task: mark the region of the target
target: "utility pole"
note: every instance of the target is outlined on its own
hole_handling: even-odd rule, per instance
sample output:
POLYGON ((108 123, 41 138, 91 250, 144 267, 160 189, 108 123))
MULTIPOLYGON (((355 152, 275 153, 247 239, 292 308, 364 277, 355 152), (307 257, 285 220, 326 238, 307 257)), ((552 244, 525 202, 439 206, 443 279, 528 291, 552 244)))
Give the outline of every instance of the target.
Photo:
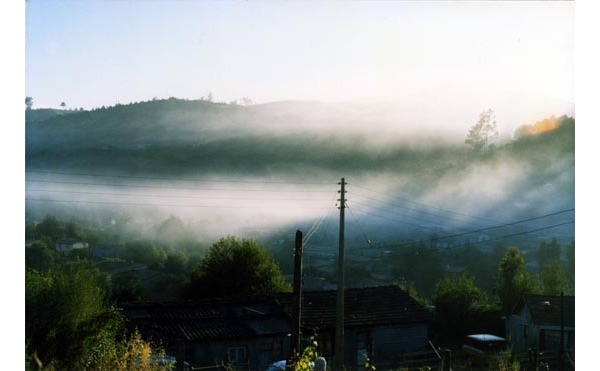
POLYGON ((335 370, 344 370, 344 301, 345 279, 344 248, 345 220, 344 222, 345 214, 345 179, 341 177, 340 188, 340 204, 339 241, 338 268, 338 288, 336 308, 337 313, 336 318, 335 347, 335 370))
POLYGON ((293 295, 292 323, 290 345, 290 352, 287 369, 294 370, 298 359, 297 355, 301 352, 301 324, 302 302, 302 265, 303 243, 303 235, 301 231, 297 229, 295 237, 294 262, 293 295))
POLYGON ((565 369, 565 363, 564 340, 564 295, 563 291, 561 291, 560 300, 560 339, 559 362, 559 371, 564 371, 565 369))

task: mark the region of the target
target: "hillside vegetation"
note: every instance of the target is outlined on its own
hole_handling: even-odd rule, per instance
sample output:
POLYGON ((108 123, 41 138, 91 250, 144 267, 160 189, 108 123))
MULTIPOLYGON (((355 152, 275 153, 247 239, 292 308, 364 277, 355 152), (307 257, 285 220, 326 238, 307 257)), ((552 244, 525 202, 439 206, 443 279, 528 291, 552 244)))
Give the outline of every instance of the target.
MULTIPOLYGON (((408 137, 385 126, 374 124, 376 118, 364 116, 369 111, 319 103, 293 102, 253 106, 219 104, 206 101, 190 101, 171 99, 125 105, 88 111, 62 112, 36 114, 37 109, 29 113, 26 128, 26 164, 28 168, 72 169, 92 169, 122 173, 181 174, 231 173, 264 176, 283 173, 292 174, 301 172, 354 173, 381 171, 420 174, 431 172, 436 176, 446 171, 457 171, 469 161, 477 161, 462 143, 445 141, 443 137, 408 137)), ((513 156, 522 161, 534 160, 537 166, 574 152, 574 123, 572 119, 543 135, 522 135, 513 143, 500 149, 496 155, 513 156)), ((407 126, 399 121, 397 127, 407 126)))

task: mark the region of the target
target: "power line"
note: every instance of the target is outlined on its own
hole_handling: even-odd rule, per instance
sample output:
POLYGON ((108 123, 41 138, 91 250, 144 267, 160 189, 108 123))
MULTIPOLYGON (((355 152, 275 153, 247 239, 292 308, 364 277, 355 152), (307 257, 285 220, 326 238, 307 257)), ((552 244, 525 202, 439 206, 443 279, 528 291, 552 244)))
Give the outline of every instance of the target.
MULTIPOLYGON (((186 195, 158 194, 141 194, 105 192, 79 191, 36 189, 27 189, 27 192, 50 193, 61 193, 74 194, 93 195, 114 196, 137 197, 169 198, 196 199, 211 199, 230 200, 228 199, 237 200, 248 200, 248 197, 220 196, 208 196, 186 195)), ((320 202, 325 201, 325 199, 305 198, 279 198, 267 197, 269 198, 255 199, 251 200, 274 200, 283 201, 287 200, 320 202)))
POLYGON ((222 183, 245 184, 275 184, 279 185, 283 184, 296 185, 331 185, 334 183, 326 182, 309 182, 287 181, 263 180, 241 180, 237 179, 229 180, 214 180, 195 178, 180 178, 170 177, 142 176, 107 174, 77 173, 71 172, 49 171, 34 169, 26 169, 27 173, 43 174, 48 175, 74 176, 85 177, 97 177, 122 179, 145 180, 168 181, 188 181, 208 183, 222 183))
POLYGON ((528 222, 542 219, 558 215, 569 212, 572 212, 576 209, 572 208, 538 216, 516 221, 499 225, 493 226, 488 227, 476 230, 438 237, 435 239, 442 239, 462 236, 470 234, 477 233, 493 229, 496 229, 515 225, 528 222))
MULTIPOLYGON (((475 244, 486 243, 492 241, 496 241, 512 237, 529 234, 541 231, 555 228, 566 225, 575 223, 575 220, 568 221, 552 225, 542 227, 530 230, 518 232, 488 239, 484 241, 476 242, 465 242, 465 243, 453 246, 453 248, 460 248, 475 244)), ((415 242, 407 243, 406 242, 399 244, 387 244, 382 247, 395 248, 400 248, 407 247, 415 245, 415 242)))
POLYGON ((328 193, 331 191, 307 190, 295 190, 273 189, 266 190, 264 189, 238 189, 216 188, 185 187, 169 186, 146 185, 130 184, 106 183, 93 183, 85 182, 67 181, 45 180, 33 179, 35 180, 26 180, 26 182, 31 182, 55 184, 81 185, 88 186, 104 186, 117 187, 157 189, 186 190, 209 191, 225 191, 232 192, 230 191, 243 192, 263 192, 292 193, 328 193))
MULTIPOLYGON (((546 218, 566 213, 572 212, 576 209, 571 208, 569 209, 565 209, 542 215, 519 220, 511 222, 468 231, 457 233, 447 235, 435 238, 438 240, 450 238, 463 236, 475 233, 478 233, 495 229, 503 228, 546 218)), ((390 220, 405 224, 431 229, 431 228, 424 226, 408 222, 404 220, 401 221, 396 219, 387 218, 386 219, 390 220)), ((390 213, 397 213, 390 210, 385 209, 381 209, 382 211, 390 213)), ((356 203, 365 205, 359 202, 354 201, 356 203)), ((383 216, 379 215, 374 215, 384 218, 383 216)), ((405 215, 408 217, 412 217, 413 216, 405 215)))
MULTIPOLYGON (((489 222, 497 222, 496 220, 485 218, 479 216, 475 216, 455 211, 437 207, 423 203, 415 201, 396 195, 388 194, 357 185, 354 185, 355 187, 371 192, 379 194, 386 197, 386 201, 389 202, 389 198, 400 200, 403 202, 411 203, 419 206, 435 210, 438 210, 443 212, 473 219, 478 220, 489 222)), ((419 212, 428 213, 423 211, 419 212)), ((431 214, 434 215, 438 214, 431 214)))
MULTIPOLYGON (((369 208, 373 209, 378 210, 384 213, 398 215, 406 217, 411 219, 418 220, 423 220, 423 219, 398 211, 380 207, 378 208, 368 204, 358 201, 353 201, 354 204, 363 205, 369 208)), ((433 228, 407 221, 404 219, 393 218, 385 216, 375 213, 372 211, 365 211, 365 213, 397 223, 407 224, 416 227, 422 228, 433 229, 433 228)), ((442 227, 445 225, 435 222, 430 222, 437 225, 442 227)))
MULTIPOLYGON (((226 209, 244 209, 269 208, 273 208, 273 205, 253 206, 245 206, 237 205, 233 206, 217 205, 205 205, 183 204, 169 204, 149 203, 127 202, 105 201, 75 200, 42 199, 34 198, 27 198, 26 196, 25 200, 35 202, 49 202, 64 203, 87 204, 112 205, 125 206, 144 206, 167 207, 205 208, 226 209)), ((330 207, 331 206, 312 207, 302 206, 302 209, 317 209, 322 210, 330 207)))
POLYGON ((363 228, 362 228, 355 215, 353 211, 350 207, 348 203, 346 203, 346 206, 350 212, 351 215, 355 223, 359 229, 363 236, 368 247, 369 246, 370 248, 371 244, 371 241, 366 235, 363 228))

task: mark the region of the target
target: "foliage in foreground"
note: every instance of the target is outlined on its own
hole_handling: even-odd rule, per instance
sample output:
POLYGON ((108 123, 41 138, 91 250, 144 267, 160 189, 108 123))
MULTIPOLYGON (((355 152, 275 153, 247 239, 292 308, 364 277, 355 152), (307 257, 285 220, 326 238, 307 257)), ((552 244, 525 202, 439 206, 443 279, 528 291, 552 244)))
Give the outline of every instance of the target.
POLYGON ((151 358, 164 356, 164 352, 150 343, 143 340, 137 332, 129 336, 125 335, 125 321, 121 313, 107 303, 105 276, 87 262, 72 261, 44 272, 28 269, 26 273, 26 321, 25 325, 26 345, 26 363, 29 370, 43 366, 45 370, 153 370, 166 369, 164 365, 152 365, 151 358))

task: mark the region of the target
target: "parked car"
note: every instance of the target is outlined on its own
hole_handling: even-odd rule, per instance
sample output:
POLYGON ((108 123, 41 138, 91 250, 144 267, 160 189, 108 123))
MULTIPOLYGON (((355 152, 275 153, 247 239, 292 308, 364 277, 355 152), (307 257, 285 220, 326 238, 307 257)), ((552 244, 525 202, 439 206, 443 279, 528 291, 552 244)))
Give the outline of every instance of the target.
POLYGON ((286 365, 286 361, 285 360, 281 360, 274 363, 269 366, 266 371, 280 371, 285 370, 286 365))
POLYGON ((467 336, 465 343, 462 347, 462 350, 468 357, 470 364, 474 366, 483 366, 488 365, 491 359, 507 349, 507 344, 506 339, 492 334, 473 334, 467 336))

